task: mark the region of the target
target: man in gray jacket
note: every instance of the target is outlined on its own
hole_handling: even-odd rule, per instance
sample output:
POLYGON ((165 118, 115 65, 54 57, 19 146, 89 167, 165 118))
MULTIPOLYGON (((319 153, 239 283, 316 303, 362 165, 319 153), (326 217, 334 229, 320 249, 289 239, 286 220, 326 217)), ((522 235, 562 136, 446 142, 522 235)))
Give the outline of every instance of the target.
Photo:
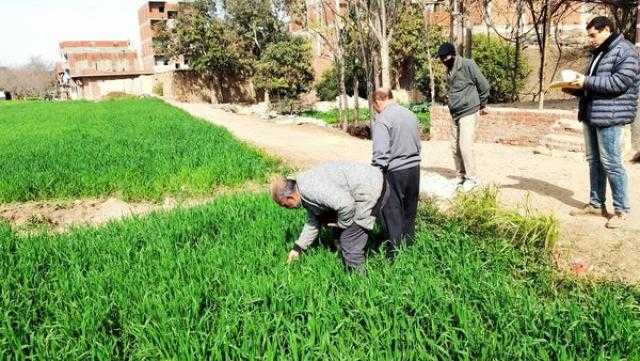
POLYGON ((415 232, 415 224, 419 194, 421 152, 420 133, 417 117, 409 110, 399 105, 392 100, 391 92, 387 89, 379 89, 373 93, 373 106, 378 113, 373 124, 372 134, 373 144, 373 157, 372 164, 381 169, 386 176, 390 190, 389 199, 382 211, 381 216, 383 225, 389 237, 387 245, 387 257, 393 258, 398 247, 403 243, 409 245, 414 242, 415 232))
POLYGON ((634 122, 637 109, 640 80, 640 61, 634 45, 615 32, 615 26, 609 18, 600 16, 591 20, 587 26, 589 41, 592 48, 592 57, 585 75, 580 74, 572 85, 582 90, 567 90, 568 93, 578 96, 580 101, 578 118, 583 123, 587 158, 590 170, 590 202, 582 209, 573 211, 571 215, 607 215, 605 204, 606 186, 607 178, 611 186, 615 214, 605 225, 609 228, 620 228, 626 226, 630 210, 630 204, 628 196, 628 178, 623 164, 621 145, 623 126, 634 122))
POLYGON ((339 245, 343 261, 348 270, 357 269, 363 264, 365 257, 365 248, 368 238, 368 232, 372 230, 376 219, 376 214, 383 205, 386 193, 381 170, 369 165, 356 163, 331 162, 305 171, 290 179, 281 178, 271 184, 272 199, 280 206, 291 209, 303 206, 307 212, 307 221, 288 256, 288 263, 296 260, 317 239, 321 226, 332 224, 338 229, 340 243, 339 245))
POLYGON ((473 147, 474 137, 478 114, 484 115, 490 92, 490 86, 480 69, 473 60, 457 56, 455 47, 450 43, 443 43, 438 50, 438 56, 447 69, 449 91, 448 96, 448 106, 453 119, 452 144, 455 164, 458 175, 456 182, 464 192, 470 191, 480 183, 476 168, 473 147))

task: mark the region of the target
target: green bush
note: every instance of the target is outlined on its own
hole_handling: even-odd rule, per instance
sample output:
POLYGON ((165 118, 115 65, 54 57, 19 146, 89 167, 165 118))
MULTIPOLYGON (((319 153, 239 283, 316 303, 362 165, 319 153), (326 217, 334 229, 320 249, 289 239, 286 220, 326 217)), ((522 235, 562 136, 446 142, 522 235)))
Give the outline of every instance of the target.
MULTIPOLYGON (((319 82, 315 86, 315 88, 318 98, 323 101, 335 101, 340 94, 338 75, 335 65, 328 70, 324 72, 319 82)), ((354 92, 353 91, 355 75, 356 76, 360 77, 359 82, 359 87, 358 91, 361 98, 366 97, 367 89, 367 84, 363 74, 354 74, 349 72, 355 70, 347 67, 345 76, 346 92, 348 96, 353 96, 354 92)))
POLYGON ((328 70, 324 72, 322 76, 320 81, 315 85, 315 88, 318 98, 323 101, 333 101, 340 95, 338 80, 337 72, 334 66, 328 70))
POLYGON ((300 94, 310 90, 313 79, 313 71, 311 62, 312 56, 310 44, 305 39, 298 37, 293 38, 270 44, 264 51, 256 67, 256 72, 254 80, 256 87, 260 90, 268 90, 270 94, 279 97, 284 97, 294 99, 300 94))
POLYGON ((520 59, 517 74, 514 74, 514 66, 515 46, 500 38, 483 35, 474 35, 473 42, 472 57, 481 69, 483 73, 491 85, 490 102, 504 102, 512 100, 512 94, 518 94, 523 88, 527 77, 529 73, 529 67, 525 60, 523 55, 520 59), (514 78, 516 87, 514 93, 513 82, 514 78))

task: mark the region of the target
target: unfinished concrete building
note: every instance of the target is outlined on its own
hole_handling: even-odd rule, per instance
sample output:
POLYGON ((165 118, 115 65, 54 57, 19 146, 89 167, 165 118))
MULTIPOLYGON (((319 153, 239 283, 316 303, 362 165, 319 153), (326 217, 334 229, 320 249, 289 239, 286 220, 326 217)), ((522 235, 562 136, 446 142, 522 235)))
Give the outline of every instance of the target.
POLYGON ((113 92, 119 92, 138 95, 145 93, 144 75, 149 73, 143 70, 136 51, 132 49, 129 40, 109 40, 99 41, 84 40, 80 41, 64 41, 59 44, 62 61, 56 65, 58 80, 63 98, 74 99, 86 99, 95 100, 113 92))
POLYGON ((162 23, 169 28, 173 26, 181 4, 189 3, 185 1, 176 3, 172 3, 161 1, 148 1, 143 4, 138 11, 138 16, 140 32, 141 48, 141 57, 144 70, 151 72, 157 73, 187 68, 183 58, 175 59, 170 59, 165 55, 158 52, 154 47, 156 40, 156 26, 162 23))

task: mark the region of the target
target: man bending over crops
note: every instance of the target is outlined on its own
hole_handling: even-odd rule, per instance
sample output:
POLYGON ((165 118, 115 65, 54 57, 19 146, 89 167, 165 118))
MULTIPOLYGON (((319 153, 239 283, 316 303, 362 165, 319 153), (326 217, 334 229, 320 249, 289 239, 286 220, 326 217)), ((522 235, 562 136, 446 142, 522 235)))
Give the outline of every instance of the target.
POLYGON ((271 189, 273 200, 282 207, 293 209, 301 206, 306 209, 308 220, 288 256, 288 263, 295 261, 317 238, 321 226, 334 223, 338 230, 339 246, 343 261, 348 271, 360 268, 364 262, 366 245, 368 240, 368 232, 372 230, 378 213, 388 195, 384 184, 382 172, 378 168, 365 164, 353 163, 331 162, 300 173, 294 179, 280 178, 271 183, 271 189))

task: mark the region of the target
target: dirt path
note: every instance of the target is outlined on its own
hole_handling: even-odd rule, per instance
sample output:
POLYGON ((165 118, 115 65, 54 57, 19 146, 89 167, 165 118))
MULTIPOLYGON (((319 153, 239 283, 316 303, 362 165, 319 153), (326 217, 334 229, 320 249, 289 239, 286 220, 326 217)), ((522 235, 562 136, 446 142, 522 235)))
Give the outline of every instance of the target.
MULTIPOLYGON (((571 209, 582 206, 589 191, 587 165, 582 155, 568 153, 564 156, 535 155, 532 148, 510 146, 495 144, 477 144, 478 166, 483 182, 497 184, 501 189, 501 201, 507 205, 519 205, 529 194, 532 206, 542 212, 555 214, 561 223, 561 238, 557 246, 560 267, 564 269, 575 269, 580 273, 633 283, 640 283, 640 218, 637 213, 640 208, 640 193, 632 186, 640 180, 640 166, 627 163, 631 184, 631 200, 634 213, 630 229, 623 231, 605 229, 606 218, 596 217, 573 218, 568 215, 571 209)), ((195 116, 226 128, 238 138, 281 157, 294 166, 304 167, 332 160, 348 160, 369 162, 371 155, 371 142, 364 140, 356 139, 335 130, 309 125, 280 125, 262 120, 252 116, 234 114, 202 104, 171 103, 195 116)), ((454 166, 447 142, 423 142, 423 170, 427 173, 435 173, 452 178, 454 166)))

